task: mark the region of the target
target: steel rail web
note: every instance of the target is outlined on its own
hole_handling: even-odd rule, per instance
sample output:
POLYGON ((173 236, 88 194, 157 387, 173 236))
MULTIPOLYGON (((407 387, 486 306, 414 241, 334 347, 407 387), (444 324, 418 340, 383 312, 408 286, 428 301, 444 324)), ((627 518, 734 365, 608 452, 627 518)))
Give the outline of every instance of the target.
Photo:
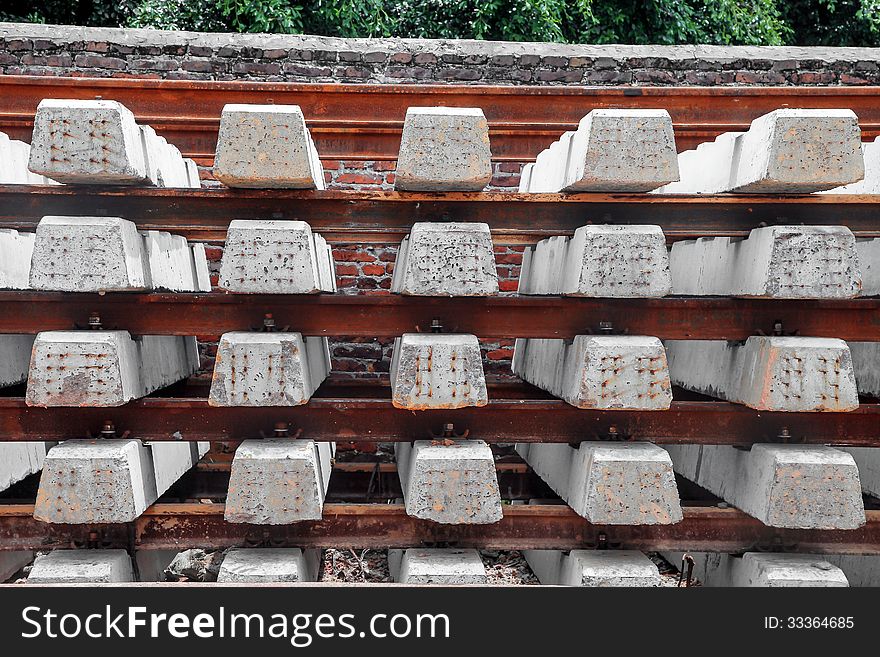
POLYGON ((428 331, 436 319, 446 332, 474 334, 481 338, 565 338, 594 333, 624 333, 674 339, 744 340, 751 335, 781 333, 859 341, 880 341, 880 298, 825 300, 742 299, 719 297, 672 297, 644 299, 513 296, 491 297, 410 297, 398 295, 296 295, 201 293, 117 293, 95 294, 24 291, 0 292, 0 333, 31 333, 43 330, 70 330, 95 324, 94 317, 104 329, 126 330, 136 335, 218 335, 224 332, 258 330, 270 314, 276 325, 308 335, 333 337, 364 336, 389 339, 406 333, 428 331))
POLYGON ((408 106, 482 107, 488 119, 494 159, 498 161, 530 161, 564 131, 576 129, 578 121, 593 108, 667 108, 673 120, 678 149, 687 150, 724 132, 745 130, 752 119, 778 108, 851 108, 859 117, 864 140, 873 140, 880 132, 880 108, 876 102, 878 87, 728 87, 540 86, 428 84, 328 84, 237 81, 189 81, 6 75, 0 78, 0 94, 4 99, 0 129, 14 138, 29 141, 36 105, 44 98, 95 99, 118 100, 132 110, 139 121, 150 125, 189 156, 208 166, 212 163, 221 108, 227 103, 296 104, 302 107, 322 159, 373 160, 396 160, 404 116, 408 106), (359 108, 353 118, 352 107, 359 108))
POLYGON ((564 505, 505 505, 502 521, 487 525, 445 525, 407 516, 403 505, 375 504, 326 504, 322 519, 278 526, 234 524, 223 521, 224 504, 208 503, 155 504, 132 523, 105 525, 50 525, 33 519, 33 505, 0 505, 0 550, 26 550, 80 547, 127 547, 132 550, 183 549, 190 547, 219 548, 234 546, 269 546, 381 548, 439 545, 499 549, 577 549, 616 548, 646 551, 708 551, 739 552, 759 550, 777 550, 813 553, 880 554, 880 511, 866 511, 867 524, 855 530, 799 530, 772 528, 734 508, 684 506, 684 519, 675 525, 609 526, 591 524, 564 505))
POLYGON ((205 398, 173 398, 147 397, 119 407, 28 407, 21 397, 0 398, 0 442, 45 440, 57 441, 98 436, 106 423, 111 423, 117 433, 153 441, 232 441, 273 435, 278 424, 286 426, 290 436, 341 442, 394 442, 427 439, 442 435, 445 424, 453 424, 458 435, 467 430, 469 437, 493 443, 530 442, 579 442, 585 440, 646 440, 659 444, 724 444, 745 446, 765 442, 783 442, 880 447, 880 403, 864 403, 856 410, 844 413, 820 412, 765 412, 722 401, 673 401, 669 411, 626 411, 578 409, 558 399, 495 399, 490 388, 490 402, 484 407, 425 412, 416 412, 394 408, 389 398, 335 397, 314 397, 305 405, 293 407, 211 407, 205 398))

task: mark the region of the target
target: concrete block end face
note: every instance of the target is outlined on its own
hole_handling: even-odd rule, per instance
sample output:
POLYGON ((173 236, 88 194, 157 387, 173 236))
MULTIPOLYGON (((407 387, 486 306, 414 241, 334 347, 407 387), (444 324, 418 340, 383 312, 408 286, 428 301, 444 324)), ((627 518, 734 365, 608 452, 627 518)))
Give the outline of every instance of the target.
MULTIPOLYGON (((228 104, 222 110, 214 167, 214 176, 228 187, 249 188, 273 188, 314 189, 318 187, 312 168, 314 147, 300 106, 228 104)), ((323 170, 320 174, 323 182, 323 170)))
POLYGON ((224 517, 227 522, 238 523, 279 525, 306 520, 316 520, 322 517, 324 491, 321 485, 321 472, 315 442, 308 440, 244 440, 237 449, 233 460, 224 517))
POLYGON ((666 110, 592 110, 590 122, 582 121, 577 135, 573 138, 569 168, 565 175, 564 192, 647 192, 679 179, 678 161, 671 118, 666 110))
POLYGON ((75 549, 73 550, 54 550, 46 555, 38 556, 26 581, 31 584, 74 584, 122 583, 135 581, 130 557, 124 549, 75 549))
MULTIPOLYGON (((659 226, 634 226, 591 225, 578 228, 573 238, 568 242, 561 291, 565 295, 596 297, 656 298, 666 296, 672 292, 672 282, 669 256, 664 235, 659 226)), ((537 259, 532 267, 541 268, 541 261, 537 259)))
POLYGON ((664 346, 658 338, 645 336, 576 336, 576 343, 583 341, 583 357, 580 363, 574 363, 579 369, 577 396, 565 398, 568 402, 580 408, 651 410, 666 410, 671 406, 672 396, 668 365, 664 346))
POLYGON ((484 566, 477 550, 471 549, 431 549, 411 548, 404 551, 400 561, 400 567, 396 578, 399 583, 412 584, 435 584, 446 585, 487 584, 487 577, 484 566))
POLYGON ((772 192, 802 191, 806 193, 830 189, 862 180, 865 174, 865 166, 861 143, 861 132, 856 114, 849 110, 777 110, 766 116, 772 117, 773 124, 769 163, 766 179, 759 182, 753 191, 772 192))
POLYGON ((758 587, 848 587, 849 583, 843 571, 822 558, 809 555, 782 554, 747 553, 733 567, 733 586, 758 587))
POLYGON ((218 346, 209 395, 209 406, 295 406, 307 403, 318 384, 323 380, 325 373, 310 373, 305 342, 300 333, 265 333, 231 332, 223 335, 218 346))
POLYGON ((772 244, 764 295, 776 298, 852 298, 858 296, 861 289, 861 274, 855 239, 850 229, 842 226, 777 226, 753 231, 749 239, 760 239, 760 233, 769 233, 772 244))
POLYGON ((119 406, 142 394, 135 388, 139 381, 137 377, 138 367, 134 344, 126 331, 54 331, 39 333, 35 339, 32 352, 25 399, 27 405, 47 407, 119 406))
POLYGON ((115 101, 45 99, 39 104, 35 117, 29 165, 31 171, 65 183, 142 184, 149 182, 140 130, 131 111, 115 101))
POLYGON ((392 360, 392 402, 395 407, 413 410, 449 409, 486 405, 489 401, 479 344, 476 336, 461 334, 405 334, 395 342, 392 360))
POLYGON ((492 171, 488 124, 482 110, 477 108, 411 107, 406 114, 396 172, 395 188, 404 191, 480 191, 491 181, 492 171))
POLYGON ((768 336, 752 336, 745 343, 744 367, 739 398, 745 404, 757 410, 815 412, 842 412, 858 409, 858 396, 851 354, 845 342, 839 339, 768 336))
POLYGON ((446 524, 490 524, 502 519, 501 501, 493 455, 488 445, 482 441, 460 441, 450 445, 435 445, 428 441, 416 441, 410 454, 407 473, 405 504, 408 515, 446 524))
POLYGON ((221 564, 217 579, 218 583, 271 583, 278 582, 289 583, 315 581, 315 576, 308 567, 303 549, 295 548, 257 548, 253 549, 233 549, 228 552, 221 564))
POLYGON ((767 510, 760 519, 768 526, 805 529, 855 529, 865 524, 866 520, 858 469, 851 455, 843 451, 827 447, 807 447, 792 445, 759 445, 752 447, 750 463, 753 471, 765 479, 744 493, 747 499, 752 496, 767 495, 765 500, 754 500, 743 505, 753 509, 763 503, 767 510))
POLYGON ((29 279, 32 289, 57 291, 84 292, 141 290, 151 287, 145 267, 145 258, 141 236, 132 222, 116 217, 70 217, 48 216, 42 218, 37 227, 29 279))
POLYGON ((230 223, 221 263, 218 287, 225 291, 247 293, 307 294, 320 292, 319 269, 313 233, 307 223, 299 221, 269 221, 235 220, 230 223))
POLYGON ((675 524, 683 518, 670 455, 665 450, 650 443, 637 443, 614 445, 586 441, 579 448, 584 461, 576 460, 572 467, 580 467, 585 464, 587 472, 582 475, 572 473, 572 482, 583 481, 580 477, 585 475, 585 482, 582 490, 571 490, 569 502, 574 509, 593 523, 606 524, 630 525, 675 524))
POLYGON ((414 224, 410 234, 402 244, 395 267, 395 280, 394 291, 402 294, 424 296, 495 296, 499 290, 497 272, 490 230, 486 223, 439 223, 419 222, 414 224))
POLYGON ((142 446, 139 440, 104 439, 98 440, 71 440, 52 447, 46 455, 35 504, 34 518, 45 522, 67 524, 113 523, 134 521, 155 499, 155 483, 145 479, 142 461, 142 446))
POLYGON ((560 584, 571 586, 598 587, 657 587, 662 584, 658 568, 647 556, 638 551, 620 550, 572 550, 568 556, 564 557, 560 584))

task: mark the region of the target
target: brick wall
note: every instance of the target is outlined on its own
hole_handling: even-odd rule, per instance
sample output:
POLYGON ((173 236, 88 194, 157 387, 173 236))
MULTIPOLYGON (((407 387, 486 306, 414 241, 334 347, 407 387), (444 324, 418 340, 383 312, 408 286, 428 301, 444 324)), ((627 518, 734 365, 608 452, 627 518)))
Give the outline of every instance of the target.
POLYGON ((0 72, 8 74, 154 78, 201 80, 241 80, 331 82, 661 86, 668 85, 853 85, 880 84, 879 48, 848 48, 685 46, 603 46, 410 39, 346 39, 296 35, 210 34, 164 31, 0 23, 0 72))

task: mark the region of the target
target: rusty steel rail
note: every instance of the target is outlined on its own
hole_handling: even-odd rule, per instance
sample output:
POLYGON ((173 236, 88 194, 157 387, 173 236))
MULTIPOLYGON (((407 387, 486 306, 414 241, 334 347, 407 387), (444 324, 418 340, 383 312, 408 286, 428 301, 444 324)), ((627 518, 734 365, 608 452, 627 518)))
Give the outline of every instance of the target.
POLYGON ((9 75, 0 77, 0 129, 14 138, 30 141, 34 111, 42 98, 117 99, 132 110, 140 122, 149 124, 189 156, 204 164, 212 163, 221 108, 228 103, 300 104, 323 159, 396 160, 403 120, 408 106, 437 106, 482 107, 489 121, 493 158, 502 161, 530 161, 564 131, 575 129, 580 118, 594 108, 666 108, 672 116, 678 148, 684 151, 725 131, 744 130, 752 119, 776 108, 851 108, 859 117, 865 141, 880 135, 880 89, 873 87, 589 87, 371 84, 328 84, 83 78, 9 75))
POLYGON ((112 422, 117 432, 148 440, 229 441, 272 436, 277 423, 288 424, 291 436, 301 431, 301 438, 347 442, 389 442, 428 439, 441 434, 445 423, 453 423, 458 434, 468 430, 470 438, 496 443, 531 442, 574 442, 609 439, 649 440, 659 444, 728 444, 745 445, 780 441, 847 446, 880 446, 880 403, 864 403, 855 411, 844 413, 760 412, 737 404, 715 401, 674 401, 667 411, 615 411, 578 409, 556 399, 492 399, 485 407, 417 412, 394 408, 388 399, 313 398, 307 404, 296 407, 210 407, 205 398, 144 398, 116 408, 77 407, 63 408, 27 407, 23 398, 0 398, 0 441, 57 441, 98 435, 105 421, 112 422))
POLYGON ((778 224, 847 225, 860 237, 880 237, 879 195, 736 195, 573 194, 461 193, 410 193, 338 190, 315 191, 287 190, 129 188, 77 186, 0 185, 0 227, 33 230, 41 217, 49 215, 120 216, 137 223, 140 229, 167 230, 202 241, 224 241, 229 222, 234 219, 293 219, 306 221, 333 243, 398 243, 416 221, 484 221, 492 227, 493 239, 500 244, 532 243, 550 235, 569 234, 586 223, 659 224, 670 241, 705 236, 744 236, 755 227, 778 224))
POLYGON ((217 335, 227 331, 244 331, 261 329, 266 314, 272 314, 276 326, 314 336, 366 336, 389 339, 408 332, 429 331, 433 320, 439 320, 446 332, 474 334, 482 338, 570 338, 580 334, 598 333, 610 323, 613 332, 654 336, 664 339, 716 339, 739 340, 761 333, 771 333, 778 322, 786 333, 858 341, 880 341, 880 297, 845 300, 779 300, 714 297, 670 297, 655 299, 628 299, 513 296, 491 297, 408 297, 397 295, 285 295, 205 293, 144 294, 140 293, 113 293, 109 294, 0 291, 0 333, 33 333, 43 330, 68 330, 88 327, 89 317, 97 314, 104 329, 125 329, 134 334, 217 335))
POLYGON ((880 554, 880 511, 866 511, 867 525, 855 530, 796 530, 772 528, 734 508, 684 506, 684 520, 674 525, 618 526, 593 525, 564 505, 505 505, 502 521, 487 525, 444 525, 408 516, 402 505, 370 504, 325 504, 322 520, 279 526, 234 524, 223 521, 223 504, 155 504, 133 523, 109 525, 54 525, 33 519, 33 505, 0 505, 0 551, 83 547, 120 548, 139 550, 200 548, 223 548, 233 546, 383 548, 445 545, 495 549, 579 549, 614 548, 648 551, 720 551, 732 553, 759 550, 779 550, 811 553, 880 554))

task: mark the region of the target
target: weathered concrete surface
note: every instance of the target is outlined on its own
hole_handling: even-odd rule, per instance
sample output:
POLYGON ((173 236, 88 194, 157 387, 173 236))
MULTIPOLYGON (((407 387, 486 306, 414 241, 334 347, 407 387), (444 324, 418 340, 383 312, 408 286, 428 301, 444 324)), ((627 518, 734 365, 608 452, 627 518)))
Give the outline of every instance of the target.
POLYGON ((851 298, 859 295, 861 288, 861 274, 854 235, 846 226, 771 226, 752 230, 746 240, 736 240, 729 237, 713 237, 674 242, 671 250, 670 261, 674 294, 683 295, 713 295, 799 299, 808 298, 851 298))
POLYGON ((118 102, 105 100, 79 100, 43 99, 37 107, 28 168, 33 172, 60 182, 79 184, 154 185, 165 187, 199 186, 189 179, 189 164, 182 158, 178 150, 147 126, 139 126, 131 112, 118 102))
POLYGON ((438 223, 418 222, 413 225, 410 233, 401 243, 395 264, 392 280, 392 291, 399 294, 427 296, 490 296, 498 293, 498 279, 489 225, 482 223, 438 223))
POLYGON ((21 383, 27 379, 32 347, 35 339, 35 335, 25 334, 0 334, 0 388, 21 383))
POLYGON ((125 331, 50 331, 37 334, 31 357, 25 403, 31 406, 118 406, 187 377, 198 368, 198 349, 195 337, 177 336, 142 336, 134 339, 125 331))
POLYGON ((865 169, 865 177, 860 181, 852 183, 823 192, 831 194, 876 194, 880 193, 880 136, 872 142, 862 142, 862 147, 865 169))
POLYGON ((396 582, 406 584, 472 585, 487 584, 487 575, 478 551, 473 549, 437 548, 432 549, 420 548, 411 548, 404 550, 389 550, 388 559, 391 575, 396 582))
POLYGON ((46 456, 35 505, 34 518, 48 522, 70 524, 132 522, 208 451, 209 442, 168 443, 145 443, 136 439, 99 439, 95 440, 70 440, 51 448, 46 456))
POLYGON ((34 553, 30 551, 5 551, 0 554, 0 583, 8 582, 11 578, 23 568, 31 563, 34 557, 34 553))
POLYGON ((769 526, 805 529, 854 529, 866 523, 858 470, 851 454, 830 447, 777 444, 754 444, 750 450, 741 450, 731 446, 711 445, 674 445, 667 448, 677 472, 769 526))
POLYGON ((26 404, 34 406, 118 406, 145 394, 140 377, 140 365, 136 343, 126 331, 51 331, 38 334, 34 343, 26 393, 26 404))
POLYGON ((277 525, 306 520, 320 520, 335 452, 335 443, 317 442, 310 440, 244 440, 237 449, 233 460, 224 516, 227 522, 277 525))
POLYGON ((847 343, 836 339, 772 336, 752 336, 744 344, 724 341, 665 341, 671 381, 674 385, 760 410, 779 411, 849 411, 859 407, 852 357, 847 343))
POLYGON ((390 371, 393 406, 412 410, 451 409, 472 406, 484 406, 489 402, 479 343, 474 335, 431 334, 406 334, 395 340, 390 371))
POLYGON ((151 289, 150 273, 145 258, 143 241, 134 223, 118 217, 76 217, 48 216, 42 218, 37 228, 30 274, 30 285, 33 289, 84 292, 151 289))
POLYGON ((880 586, 880 558, 872 555, 822 555, 815 558, 826 561, 841 569, 845 575, 850 587, 875 587, 880 586))
POLYGON ((231 582, 240 583, 305 582, 316 581, 321 559, 321 551, 317 549, 304 550, 297 548, 256 548, 254 549, 233 549, 229 551, 222 562, 217 581, 221 583, 231 582))
POLYGON ((672 524, 681 521, 682 514, 670 456, 665 450, 653 444, 637 442, 623 444, 585 441, 576 449, 567 444, 522 443, 516 445, 517 451, 539 476, 577 513, 593 523, 631 525, 672 524))
POLYGON ((880 397, 880 342, 849 342, 856 384, 860 394, 873 397, 880 397))
POLYGON ((528 564, 543 585, 554 585, 595 587, 657 587, 661 585, 661 579, 657 566, 642 552, 626 550, 573 550, 569 553, 556 550, 527 550, 523 552, 528 564))
POLYGON ((293 406, 307 403, 311 396, 329 374, 330 362, 327 337, 303 337, 298 333, 261 333, 231 332, 222 335, 217 351, 208 403, 213 406, 293 406))
POLYGON ((124 549, 82 549, 60 550, 56 549, 36 559, 27 580, 31 584, 50 584, 75 583, 86 584, 135 582, 130 557, 124 549))
POLYGON ((0 444, 0 491, 5 490, 14 484, 29 476, 38 472, 42 469, 47 451, 54 443, 26 441, 28 442, 7 442, 0 444))
POLYGON ((667 410, 672 400, 671 387, 664 346, 658 338, 643 336, 598 336, 578 335, 570 342, 560 339, 520 339, 516 341, 512 366, 514 373, 530 383, 546 390, 579 408, 654 410, 667 410))
POLYGON ((671 117, 666 110, 648 109, 594 109, 582 118, 576 131, 566 133, 556 142, 539 154, 523 191, 538 192, 646 192, 678 179, 678 165, 671 117))
POLYGON ((324 189, 323 169, 300 107, 296 105, 266 105, 226 104, 222 111, 213 171, 214 177, 229 187, 259 188, 324 189))
POLYGON ((478 108, 429 107, 410 107, 406 113, 396 170, 395 189, 409 191, 481 191, 492 178, 492 168, 488 124, 482 110, 478 108))
POLYGON ((30 145, 24 142, 10 139, 5 133, 0 132, 0 184, 58 184, 42 176, 28 171, 28 164, 30 156, 30 145))
POLYGON ((204 245, 200 243, 190 245, 184 237, 161 231, 146 231, 141 234, 144 246, 144 257, 150 275, 151 289, 156 289, 186 292, 211 292, 211 287, 204 245))
POLYGON ((856 249, 861 269, 862 279, 862 288, 861 292, 862 296, 880 296, 880 238, 864 239, 856 241, 856 249))
POLYGON ((778 109, 755 119, 746 133, 724 133, 711 142, 700 144, 697 149, 679 154, 680 182, 670 184, 658 189, 657 193, 713 193, 731 191, 751 193, 808 193, 831 189, 861 180, 865 174, 860 131, 855 113, 847 109, 778 109))
POLYGON ((295 294, 330 292, 336 291, 335 268, 331 252, 323 237, 313 232, 307 223, 299 221, 273 221, 233 220, 229 225, 221 264, 218 288, 232 292, 295 294))
POLYGON ((479 440, 463 440, 447 445, 430 441, 400 442, 395 444, 395 453, 407 514, 445 524, 490 524, 502 519, 501 500, 493 455, 487 443, 479 440))
POLYGON ((659 226, 641 225, 588 225, 577 229, 572 239, 562 236, 545 239, 533 247, 526 247, 519 282, 518 293, 595 297, 663 297, 672 291, 668 254, 664 235, 659 226))
POLYGON ((0 229, 0 289, 24 290, 29 288, 29 274, 34 244, 35 234, 8 229, 0 229))
POLYGON ((136 550, 134 556, 137 571, 137 579, 141 582, 161 582, 166 581, 165 571, 172 562, 178 553, 178 550, 136 550))
MULTIPOLYGON (((829 555, 814 556, 810 555, 748 552, 741 556, 718 553, 705 553, 689 552, 695 561, 693 574, 704 586, 715 587, 847 587, 848 583, 843 571, 830 563, 835 558, 829 555)), ((681 553, 663 554, 671 563, 681 563, 681 553)))
POLYGON ((160 231, 148 231, 139 233, 134 223, 117 217, 82 217, 46 216, 39 222, 30 263, 29 285, 33 289, 76 292, 127 291, 158 289, 176 291, 210 291, 210 284, 207 280, 207 263, 203 245, 190 246, 185 238, 160 231))

